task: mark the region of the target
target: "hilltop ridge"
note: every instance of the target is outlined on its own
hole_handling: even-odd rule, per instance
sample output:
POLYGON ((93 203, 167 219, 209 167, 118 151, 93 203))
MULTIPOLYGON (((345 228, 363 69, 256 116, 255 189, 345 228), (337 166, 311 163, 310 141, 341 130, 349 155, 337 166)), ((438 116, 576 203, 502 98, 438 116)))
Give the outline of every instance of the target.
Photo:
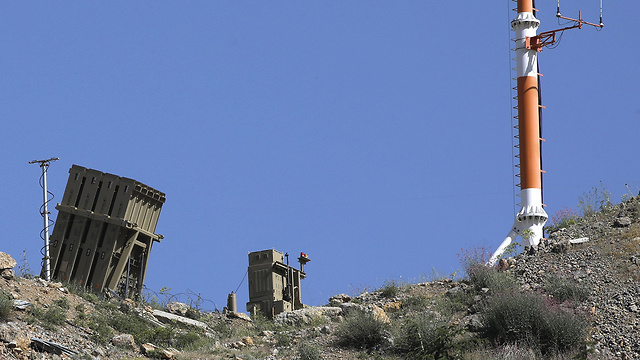
POLYGON ((259 317, 250 320, 245 314, 222 312, 203 312, 183 304, 137 304, 130 300, 100 299, 94 294, 62 284, 29 277, 15 277, 15 261, 1 261, 0 298, 0 358, 7 359, 124 359, 147 358, 204 359, 438 359, 534 359, 553 358, 640 359, 640 345, 636 339, 640 329, 640 197, 634 197, 616 205, 608 206, 588 216, 567 218, 550 228, 548 239, 535 248, 527 248, 523 253, 503 259, 496 268, 485 268, 480 258, 470 253, 462 259, 469 276, 463 280, 442 279, 416 284, 389 281, 381 289, 352 296, 341 294, 328 299, 327 305, 280 314, 273 322, 259 317))

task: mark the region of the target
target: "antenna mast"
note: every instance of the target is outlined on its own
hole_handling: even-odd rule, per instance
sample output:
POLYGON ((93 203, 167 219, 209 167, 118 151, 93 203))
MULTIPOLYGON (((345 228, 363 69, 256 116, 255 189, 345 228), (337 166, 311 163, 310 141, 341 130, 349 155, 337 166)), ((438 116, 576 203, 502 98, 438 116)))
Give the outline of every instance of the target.
POLYGON ((522 246, 537 246, 543 238, 543 228, 548 218, 542 202, 542 168, 541 143, 545 140, 541 137, 540 114, 542 108, 539 89, 538 54, 543 47, 556 43, 556 33, 586 25, 602 28, 602 0, 600 2, 600 20, 599 24, 590 23, 583 20, 580 12, 577 20, 562 16, 560 12, 560 4, 558 0, 556 17, 575 22, 570 26, 537 34, 540 22, 534 15, 535 8, 533 0, 514 0, 517 4, 517 17, 511 21, 511 27, 515 34, 515 58, 516 62, 518 125, 517 124, 519 144, 515 147, 519 148, 520 185, 521 209, 517 214, 513 225, 506 237, 491 257, 488 264, 493 265, 499 258, 507 247, 520 235, 523 240, 522 246))
POLYGON ((43 236, 42 237, 44 241, 43 268, 45 279, 46 281, 50 281, 51 268, 50 267, 49 240, 49 228, 50 222, 49 218, 48 203, 51 199, 48 199, 48 194, 52 194, 47 189, 47 172, 51 161, 59 160, 59 158, 51 158, 46 160, 34 160, 29 162, 29 164, 33 164, 38 163, 42 169, 41 184, 43 191, 43 204, 41 207, 41 214, 44 220, 43 236))

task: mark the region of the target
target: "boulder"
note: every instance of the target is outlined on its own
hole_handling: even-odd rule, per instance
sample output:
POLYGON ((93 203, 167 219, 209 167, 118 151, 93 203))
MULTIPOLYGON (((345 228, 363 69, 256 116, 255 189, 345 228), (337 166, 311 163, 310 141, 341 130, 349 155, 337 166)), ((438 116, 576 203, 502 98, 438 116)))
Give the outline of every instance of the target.
POLYGON ((7 322, 0 325, 0 343, 4 343, 13 344, 13 348, 18 348, 22 350, 28 350, 31 342, 24 329, 18 323, 14 322, 7 322))
POLYGON ((390 312, 399 311, 402 307, 402 301, 395 301, 383 305, 383 310, 386 312, 390 312))
POLYGON ((0 271, 0 276, 5 279, 7 280, 11 280, 15 279, 15 273, 13 269, 3 269, 1 270, 0 271))
POLYGON ((389 318, 386 314, 383 309, 382 309, 376 305, 369 305, 365 306, 360 304, 350 303, 346 303, 339 305, 345 315, 347 315, 354 311, 358 311, 370 314, 376 319, 382 322, 387 323, 391 322, 389 318))
POLYGON ((135 341, 133 336, 129 334, 120 334, 122 335, 117 335, 113 337, 111 341, 113 345, 122 348, 130 349, 132 350, 136 349, 136 346, 135 341))
POLYGON ((244 337, 240 340, 248 346, 253 346, 254 344, 254 342, 252 338, 247 336, 248 337, 244 337))
POLYGON ((310 307, 307 308, 281 313, 275 317, 274 322, 278 324, 301 326, 313 325, 315 323, 323 323, 337 319, 342 313, 341 307, 310 307))
POLYGON ((176 315, 185 316, 190 309, 190 306, 184 303, 175 301, 177 302, 172 302, 168 303, 165 307, 165 310, 168 312, 176 315))
POLYGON ((343 303, 349 302, 351 301, 351 297, 349 295, 345 294, 339 294, 329 298, 329 302, 331 306, 338 306, 343 303))
POLYGON ((238 312, 230 312, 225 315, 230 318, 235 318, 244 320, 248 322, 252 322, 252 320, 247 314, 238 312))
POLYGON ((613 226, 616 227, 627 227, 631 225, 632 223, 632 222, 631 218, 624 216, 625 217, 620 217, 614 220, 613 226))
POLYGON ((120 310, 125 313, 128 313, 134 310, 136 306, 136 305, 134 301, 132 299, 126 298, 120 303, 120 310))
POLYGON ((205 329, 208 327, 205 323, 192 319, 162 311, 158 310, 153 310, 153 316, 162 322, 169 323, 175 321, 183 325, 189 326, 193 326, 205 329))
POLYGON ((480 315, 473 314, 475 315, 470 315, 463 318, 464 323, 466 328, 470 331, 475 332, 479 332, 483 330, 483 326, 480 315))
POLYGON ((15 299, 14 298, 13 303, 14 308, 18 309, 19 310, 27 310, 33 304, 25 300, 15 299))
POLYGON ((0 252, 0 270, 9 269, 13 269, 17 264, 16 260, 13 259, 10 255, 3 252, 0 252))

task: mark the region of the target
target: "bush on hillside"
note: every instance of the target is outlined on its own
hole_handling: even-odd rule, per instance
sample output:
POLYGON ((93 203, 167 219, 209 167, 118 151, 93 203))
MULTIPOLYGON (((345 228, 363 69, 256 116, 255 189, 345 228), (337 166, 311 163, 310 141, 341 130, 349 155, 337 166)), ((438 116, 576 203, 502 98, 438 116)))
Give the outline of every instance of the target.
POLYGON ((544 288, 547 293, 553 296, 553 298, 559 302, 563 302, 569 300, 580 302, 586 301, 590 293, 590 289, 589 286, 566 278, 563 278, 557 275, 550 275, 545 279, 544 288))
POLYGON ((392 281, 385 281, 382 288, 381 287, 380 292, 381 296, 388 298, 393 298, 397 296, 400 292, 400 287, 399 283, 395 280, 390 280, 392 281))
POLYGON ((381 321, 375 318, 373 314, 362 311, 354 311, 347 316, 342 324, 338 328, 336 332, 338 342, 341 346, 357 348, 372 348, 383 343, 387 333, 387 325, 381 321))
POLYGON ((9 316, 13 309, 13 302, 4 292, 0 291, 0 320, 7 320, 9 316))
POLYGON ((497 267, 485 265, 489 258, 489 253, 484 248, 476 248, 469 250, 463 250, 461 255, 459 255, 461 264, 466 273, 470 283, 477 291, 483 288, 488 288, 495 291, 504 291, 511 290, 516 288, 516 282, 510 274, 498 271, 497 267))
POLYGON ((448 325, 446 321, 436 319, 433 314, 421 313, 416 316, 408 318, 401 326, 395 347, 398 352, 405 353, 410 359, 435 359, 448 358, 453 350, 455 345, 454 340, 457 331, 452 327, 448 325))
POLYGON ((550 354, 567 351, 576 348, 584 343, 587 327, 585 320, 578 316, 561 310, 553 306, 539 294, 512 292, 496 294, 488 298, 482 313, 485 336, 494 342, 501 344, 524 344, 534 349, 538 349, 543 354, 550 354))
POLYGON ((323 359, 322 353, 316 345, 310 342, 306 342, 299 345, 297 349, 297 353, 300 360, 319 360, 323 359))

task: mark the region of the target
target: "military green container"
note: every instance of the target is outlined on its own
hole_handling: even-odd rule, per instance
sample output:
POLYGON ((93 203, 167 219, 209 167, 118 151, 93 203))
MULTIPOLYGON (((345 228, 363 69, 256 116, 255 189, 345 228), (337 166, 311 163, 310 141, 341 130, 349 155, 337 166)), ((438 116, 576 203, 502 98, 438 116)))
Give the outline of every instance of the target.
POLYGON ((97 293, 107 288, 125 297, 133 297, 140 294, 143 286, 150 252, 154 242, 159 242, 163 237, 155 232, 161 209, 165 201, 165 194, 135 180, 74 165, 69 170, 69 179, 61 202, 57 204, 58 215, 50 241, 50 253, 53 278, 86 287, 97 293))
POLYGON ((272 249, 249 253, 248 281, 249 289, 249 301, 247 304, 247 311, 252 314, 259 312, 270 319, 281 312, 304 308, 304 306, 301 301, 301 296, 300 281, 307 276, 303 271, 294 268, 285 263, 285 256, 280 252, 272 249))

